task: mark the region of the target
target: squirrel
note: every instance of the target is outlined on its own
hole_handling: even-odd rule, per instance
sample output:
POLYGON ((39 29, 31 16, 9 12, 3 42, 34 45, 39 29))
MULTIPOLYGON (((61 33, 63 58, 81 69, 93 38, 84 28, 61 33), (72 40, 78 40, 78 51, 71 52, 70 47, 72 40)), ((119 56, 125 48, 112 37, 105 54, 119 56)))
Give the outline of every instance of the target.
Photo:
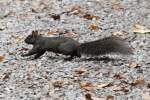
POLYGON ((81 57, 82 54, 92 55, 95 56, 112 53, 119 53, 125 55, 127 55, 132 54, 132 50, 126 42, 122 39, 121 38, 112 36, 97 40, 89 42, 84 43, 80 43, 77 41, 69 37, 65 37, 61 36, 57 37, 44 37, 38 34, 38 31, 32 31, 32 34, 28 35, 25 39, 25 43, 33 45, 33 48, 27 53, 22 55, 22 56, 26 56, 35 55, 33 59, 37 59, 38 58, 42 55, 47 51, 49 51, 53 52, 57 54, 58 53, 65 55, 70 55, 70 57, 65 59, 67 60, 71 60, 75 57, 81 57))

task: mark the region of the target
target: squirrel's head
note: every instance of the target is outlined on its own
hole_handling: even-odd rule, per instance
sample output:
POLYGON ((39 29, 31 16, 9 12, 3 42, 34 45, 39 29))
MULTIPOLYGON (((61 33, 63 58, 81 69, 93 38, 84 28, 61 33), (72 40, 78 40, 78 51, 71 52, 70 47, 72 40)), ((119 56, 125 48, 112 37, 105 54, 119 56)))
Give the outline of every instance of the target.
POLYGON ((25 43, 30 44, 34 44, 36 41, 38 36, 39 37, 41 35, 38 35, 38 31, 32 31, 32 34, 28 35, 25 40, 25 43))

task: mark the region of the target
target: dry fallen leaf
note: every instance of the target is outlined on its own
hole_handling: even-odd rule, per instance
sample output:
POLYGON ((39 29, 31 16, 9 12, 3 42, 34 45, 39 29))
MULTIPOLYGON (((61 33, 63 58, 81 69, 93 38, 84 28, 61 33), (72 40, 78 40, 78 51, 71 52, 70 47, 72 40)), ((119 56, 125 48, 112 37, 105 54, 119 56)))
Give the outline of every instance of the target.
POLYGON ((149 29, 144 26, 137 24, 135 24, 133 28, 133 32, 136 33, 142 33, 142 34, 146 33, 150 33, 150 29, 149 29))
POLYGON ((94 89, 94 85, 91 83, 87 82, 84 82, 80 83, 80 85, 81 89, 90 90, 94 89))
POLYGON ((101 18, 98 16, 93 15, 89 14, 85 14, 83 17, 86 19, 91 20, 96 19, 97 20, 101 18))
POLYGON ((91 25, 90 25, 89 29, 94 30, 98 30, 99 28, 97 25, 93 24, 91 25))
POLYGON ((97 84, 93 84, 88 82, 84 82, 80 83, 80 86, 81 88, 86 90, 99 89, 112 86, 112 84, 110 83, 97 84))
POLYGON ((98 84, 94 87, 97 89, 99 89, 112 86, 112 83, 104 83, 102 84, 98 84))
POLYGON ((114 85, 112 88, 113 91, 117 91, 128 92, 129 90, 128 86, 125 84, 121 84, 119 85, 114 85))
POLYGON ((0 62, 4 61, 5 57, 0 55, 0 62))
POLYGON ((108 95, 106 99, 107 100, 114 100, 114 96, 108 95))
POLYGON ((86 71, 86 69, 82 68, 78 68, 80 69, 77 69, 74 71, 77 76, 79 76, 83 75, 86 71))
POLYGON ((145 81, 143 77, 142 77, 138 79, 133 82, 132 85, 135 85, 133 86, 138 85, 144 85, 145 83, 145 81))
POLYGON ((76 15, 85 13, 85 9, 83 7, 79 6, 75 6, 71 9, 72 10, 68 12, 71 14, 72 14, 76 15))
POLYGON ((64 84, 64 81, 60 80, 56 80, 58 81, 55 81, 51 84, 56 88, 62 88, 64 84))
POLYGON ((137 63, 133 62, 128 65, 130 68, 137 68, 141 67, 141 65, 137 63))

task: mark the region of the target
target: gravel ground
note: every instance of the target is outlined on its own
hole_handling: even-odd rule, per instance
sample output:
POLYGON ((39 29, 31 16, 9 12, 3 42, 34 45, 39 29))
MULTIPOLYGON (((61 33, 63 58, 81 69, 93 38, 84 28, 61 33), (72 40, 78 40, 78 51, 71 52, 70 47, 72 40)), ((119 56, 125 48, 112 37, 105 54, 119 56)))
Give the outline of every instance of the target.
POLYGON ((137 34, 133 32, 133 28, 136 24, 144 26, 148 28, 150 25, 150 0, 0 0, 0 54, 1 58, 0 67, 0 99, 3 100, 86 100, 110 100, 150 100, 150 45, 150 34, 137 34), (107 37, 111 35, 115 32, 120 32, 122 36, 120 36, 128 41, 134 49, 134 54, 127 57, 121 57, 114 60, 107 61, 103 60, 87 59, 89 57, 83 56, 81 58, 77 58, 71 61, 64 61, 65 56, 47 52, 43 56, 36 60, 31 60, 31 58, 22 58, 20 55, 30 49, 31 49, 31 46, 24 43, 24 38, 34 30, 38 30, 40 34, 47 36, 62 35, 70 36, 81 42, 92 41, 101 38, 107 37), (92 97, 92 99, 88 99, 87 94, 92 97))

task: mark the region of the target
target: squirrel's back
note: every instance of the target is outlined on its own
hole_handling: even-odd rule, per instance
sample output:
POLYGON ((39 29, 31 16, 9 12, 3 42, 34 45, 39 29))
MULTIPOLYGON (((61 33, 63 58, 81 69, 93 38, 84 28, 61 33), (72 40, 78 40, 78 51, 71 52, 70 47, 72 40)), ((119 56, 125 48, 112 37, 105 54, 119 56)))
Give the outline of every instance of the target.
POLYGON ((63 43, 69 42, 74 43, 78 43, 78 42, 71 38, 67 37, 60 36, 58 37, 42 37, 39 39, 37 39, 36 43, 41 43, 42 46, 42 44, 51 45, 59 45, 63 43))
POLYGON ((63 53, 67 54, 67 55, 71 53, 77 49, 77 46, 81 45, 79 43, 79 42, 71 38, 67 37, 60 36, 58 37, 42 37, 38 39, 37 38, 36 44, 40 46, 42 49, 50 51, 59 53, 63 53))

